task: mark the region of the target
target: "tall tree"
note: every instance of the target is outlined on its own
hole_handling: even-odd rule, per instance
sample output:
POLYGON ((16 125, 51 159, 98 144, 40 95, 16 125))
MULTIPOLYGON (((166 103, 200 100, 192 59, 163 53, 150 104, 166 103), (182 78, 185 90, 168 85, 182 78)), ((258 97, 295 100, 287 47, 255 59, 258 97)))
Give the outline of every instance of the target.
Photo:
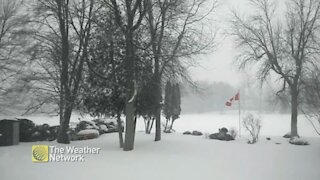
POLYGON ((267 0, 250 0, 251 3, 255 9, 254 14, 249 15, 245 18, 240 17, 238 13, 234 12, 232 22, 232 35, 235 37, 239 47, 243 49, 241 59, 242 61, 241 68, 251 63, 261 68, 260 69, 257 76, 264 82, 271 73, 275 73, 283 83, 283 88, 278 92, 284 92, 288 87, 291 98, 291 137, 298 136, 297 122, 298 118, 298 107, 301 105, 299 99, 301 95, 301 91, 308 67, 312 66, 313 62, 317 57, 319 48, 318 44, 320 21, 319 17, 320 2, 316 0, 293 0, 287 3, 286 11, 277 11, 275 1, 267 0))
MULTIPOLYGON (((165 76, 179 76, 185 79, 189 80, 186 72, 186 68, 180 59, 185 58, 189 58, 194 55, 200 54, 212 49, 214 36, 211 37, 207 34, 203 33, 205 18, 211 13, 212 13, 218 1, 196 0, 190 0, 186 1, 180 0, 163 0, 165 1, 147 0, 147 16, 148 28, 150 36, 150 43, 152 55, 154 62, 154 75, 153 73, 155 88, 155 99, 157 102, 157 110, 155 115, 156 119, 156 128, 155 141, 159 141, 161 138, 161 112, 162 90, 162 81, 165 76), (195 27, 202 27, 198 29, 195 27)), ((189 60, 188 65, 193 64, 189 60)))
POLYGON ((173 91, 172 94, 173 94, 172 101, 173 106, 172 121, 171 128, 169 129, 172 129, 173 124, 175 120, 179 118, 181 111, 181 100, 180 87, 178 83, 177 83, 175 84, 174 85, 172 91, 173 91))
POLYGON ((166 121, 165 128, 164 132, 171 132, 173 128, 174 121, 179 118, 181 111, 181 99, 180 88, 178 83, 173 83, 173 84, 168 81, 166 85, 165 92, 164 112, 165 118, 166 116, 166 121))
POLYGON ((94 0, 75 0, 71 1, 67 0, 51 0, 47 1, 39 0, 36 9, 41 20, 37 20, 41 25, 37 38, 39 42, 36 47, 38 63, 47 75, 49 75, 48 79, 52 80, 53 84, 48 87, 53 87, 58 96, 58 100, 60 120, 60 128, 57 141, 60 143, 70 143, 69 137, 67 133, 69 126, 70 119, 78 94, 83 77, 82 73, 84 68, 84 63, 88 55, 88 46, 90 38, 92 15, 94 4, 94 0), (49 67, 44 65, 49 63, 49 67))
POLYGON ((135 130, 135 123, 136 125, 135 116, 135 103, 137 92, 136 73, 136 62, 137 58, 135 41, 134 40, 135 34, 146 14, 145 0, 128 0, 124 1, 116 0, 110 0, 111 4, 107 1, 104 2, 111 5, 115 18, 117 24, 121 29, 124 35, 125 39, 125 60, 126 82, 126 98, 125 107, 126 121, 125 136, 124 151, 128 151, 133 150, 134 146, 135 130))
POLYGON ((119 28, 115 24, 112 14, 109 11, 102 10, 95 12, 94 24, 89 53, 90 58, 87 62, 89 69, 87 73, 86 80, 83 91, 83 104, 85 108, 85 112, 89 113, 95 116, 109 116, 117 118, 120 148, 123 148, 123 139, 121 115, 124 113, 125 105, 125 72, 123 58, 124 60, 124 53, 123 55, 125 41, 119 28), (99 18, 101 17, 109 17, 107 18, 99 18))
POLYGON ((156 99, 156 86, 154 82, 154 79, 152 69, 152 62, 153 61, 149 60, 145 62, 143 69, 141 72, 143 72, 140 83, 140 89, 137 96, 137 111, 137 115, 142 116, 144 120, 145 126, 145 133, 150 134, 154 124, 156 112, 158 109, 158 102, 156 99))

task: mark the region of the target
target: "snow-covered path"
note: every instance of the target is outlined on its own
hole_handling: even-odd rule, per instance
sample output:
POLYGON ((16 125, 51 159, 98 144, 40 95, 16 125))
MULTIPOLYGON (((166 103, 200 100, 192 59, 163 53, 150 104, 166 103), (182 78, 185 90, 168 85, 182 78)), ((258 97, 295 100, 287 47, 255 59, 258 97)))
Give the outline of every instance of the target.
POLYGON ((173 134, 164 134, 161 142, 153 142, 153 135, 145 135, 144 133, 138 132, 136 136, 135 150, 130 152, 123 152, 118 148, 117 133, 101 135, 98 139, 91 140, 72 142, 72 145, 79 147, 89 146, 90 147, 98 147, 102 149, 99 155, 86 155, 85 162, 59 162, 37 163, 31 162, 31 146, 35 144, 41 144, 56 145, 60 147, 66 146, 53 142, 21 143, 17 146, 0 147, 0 180, 19 180, 23 179, 38 180, 42 179, 51 180, 61 179, 90 180, 110 179, 113 180, 142 180, 146 179, 155 180, 162 180, 166 179, 173 180, 215 180, 213 179, 225 180, 319 180, 320 176, 320 138, 307 138, 312 145, 306 146, 295 146, 288 143, 287 140, 279 137, 272 137, 268 142, 263 136, 258 144, 250 145, 246 144, 246 140, 242 139, 231 142, 225 142, 206 139, 203 137, 185 136, 177 133, 173 134), (274 144, 277 142, 282 144, 274 144))

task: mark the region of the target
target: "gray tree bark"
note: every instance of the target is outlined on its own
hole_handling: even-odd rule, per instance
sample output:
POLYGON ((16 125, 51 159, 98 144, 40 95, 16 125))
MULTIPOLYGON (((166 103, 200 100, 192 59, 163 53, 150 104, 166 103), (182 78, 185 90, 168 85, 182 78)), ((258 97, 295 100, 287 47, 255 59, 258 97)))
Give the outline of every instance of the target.
POLYGON ((298 119, 298 105, 299 107, 298 98, 298 91, 296 89, 292 89, 291 92, 291 138, 299 136, 298 135, 297 125, 298 119))

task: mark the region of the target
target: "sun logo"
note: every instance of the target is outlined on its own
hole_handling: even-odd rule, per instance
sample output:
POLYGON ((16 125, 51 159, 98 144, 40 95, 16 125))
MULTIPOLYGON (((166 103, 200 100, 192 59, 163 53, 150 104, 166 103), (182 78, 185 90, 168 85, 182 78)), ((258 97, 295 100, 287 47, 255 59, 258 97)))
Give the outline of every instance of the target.
POLYGON ((48 162, 48 157, 49 155, 48 156, 49 152, 48 154, 49 150, 48 152, 49 149, 47 145, 33 145, 32 148, 32 161, 35 162, 48 162))

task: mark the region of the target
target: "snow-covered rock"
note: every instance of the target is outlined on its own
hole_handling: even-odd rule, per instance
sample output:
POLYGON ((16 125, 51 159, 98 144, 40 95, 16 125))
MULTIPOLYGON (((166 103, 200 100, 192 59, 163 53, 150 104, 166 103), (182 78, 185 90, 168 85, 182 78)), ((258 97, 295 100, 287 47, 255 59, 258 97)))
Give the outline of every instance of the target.
POLYGON ((102 124, 98 126, 100 127, 99 128, 104 131, 107 131, 108 129, 106 125, 102 124))
POLYGON ((189 135, 193 134, 189 131, 185 131, 184 133, 183 131, 183 135, 189 135))
POLYGON ((229 134, 228 135, 228 131, 226 127, 225 129, 224 127, 218 130, 220 131, 218 133, 210 134, 209 137, 211 139, 221 140, 224 141, 230 141, 235 139, 229 134))
POLYGON ((290 138, 289 143, 296 145, 309 145, 309 142, 306 140, 302 138, 295 137, 291 139, 290 138))
POLYGON ((50 126, 49 124, 45 123, 41 125, 36 125, 32 120, 26 119, 18 119, 18 120, 20 123, 20 138, 19 136, 20 142, 26 142, 45 141, 51 141, 56 139, 58 131, 59 126, 50 126))
POLYGON ((197 136, 202 136, 204 134, 202 132, 198 131, 194 130, 196 131, 192 131, 192 135, 197 136))
POLYGON ((82 130, 77 133, 78 140, 94 139, 95 138, 99 137, 99 131, 95 129, 85 129, 87 130, 82 130))
POLYGON ((85 129, 87 130, 82 130, 77 133, 79 135, 94 134, 99 135, 99 131, 98 131, 94 129, 85 129))
POLYGON ((99 129, 99 125, 98 127, 94 122, 90 121, 85 121, 88 125, 88 129, 99 129))
MULTIPOLYGON (((94 119, 96 120, 88 121, 82 121, 78 123, 75 129, 76 132, 78 132, 82 130, 91 129, 93 129, 97 130, 100 134, 118 132, 118 126, 114 122, 105 120, 103 119, 94 119)), ((124 128, 122 124, 122 126, 122 131, 124 128)))

